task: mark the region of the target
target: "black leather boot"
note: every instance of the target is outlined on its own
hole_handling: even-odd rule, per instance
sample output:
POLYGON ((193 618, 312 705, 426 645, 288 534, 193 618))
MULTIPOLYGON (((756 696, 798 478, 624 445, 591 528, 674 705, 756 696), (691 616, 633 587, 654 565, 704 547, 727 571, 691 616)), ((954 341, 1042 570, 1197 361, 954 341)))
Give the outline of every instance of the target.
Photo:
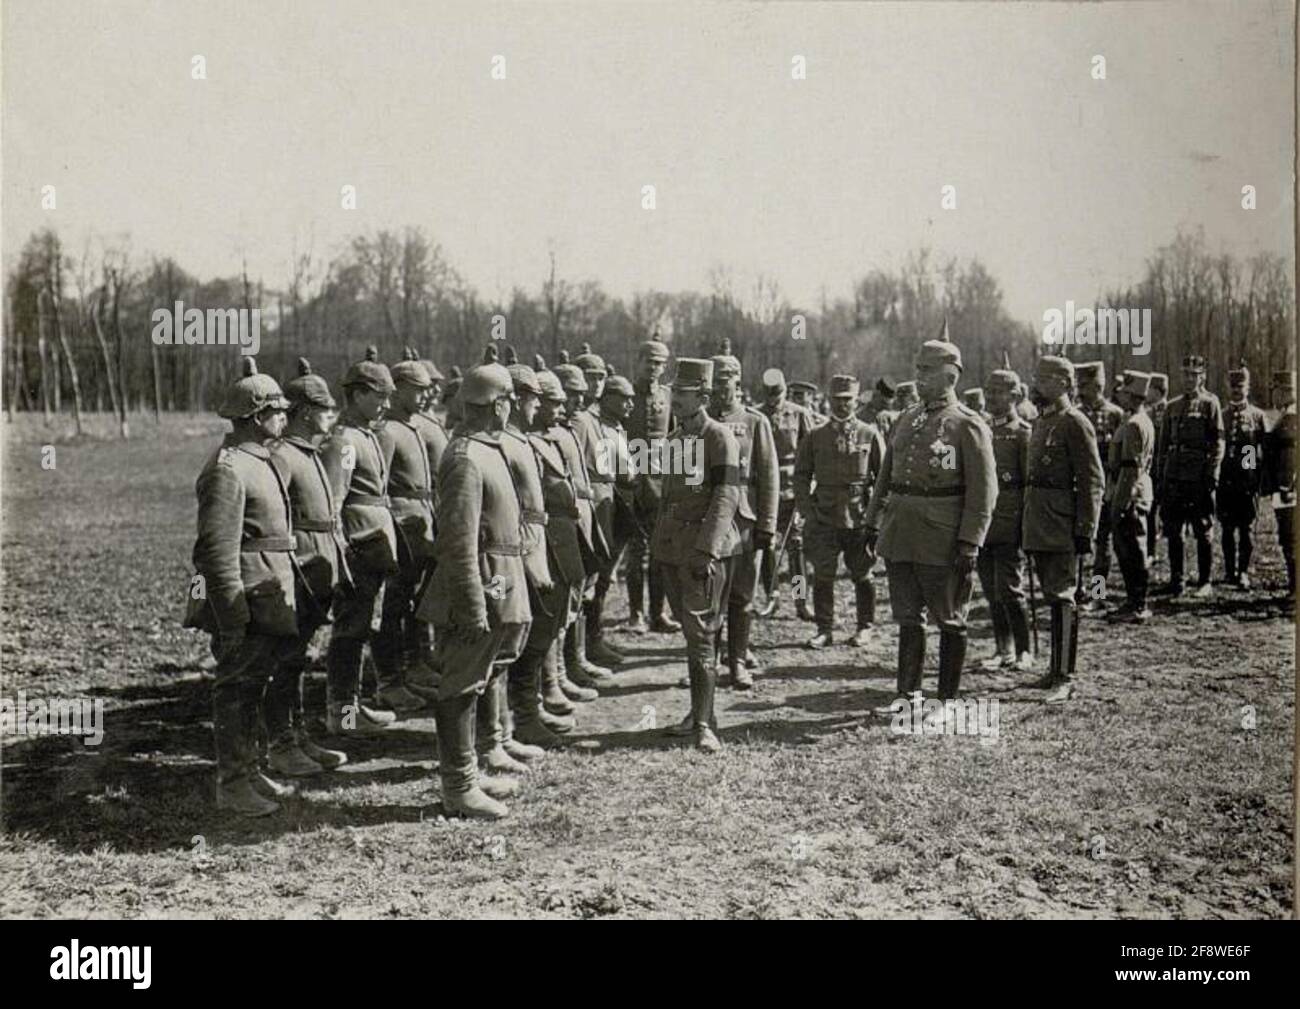
POLYGON ((967 638, 965 631, 943 630, 940 635, 939 668, 939 700, 953 699, 957 697, 962 669, 965 661, 967 638))

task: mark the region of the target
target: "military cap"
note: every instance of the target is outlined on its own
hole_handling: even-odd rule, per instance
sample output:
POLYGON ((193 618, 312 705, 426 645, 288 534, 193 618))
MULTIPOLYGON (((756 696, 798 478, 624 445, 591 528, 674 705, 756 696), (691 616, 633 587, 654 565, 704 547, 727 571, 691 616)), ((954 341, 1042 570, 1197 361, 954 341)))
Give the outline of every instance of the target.
POLYGON ((589 343, 583 343, 582 351, 574 362, 586 373, 602 375, 609 374, 603 358, 593 352, 589 343))
POLYGON ((918 395, 915 381, 905 381, 896 384, 896 394, 901 397, 904 396, 916 396, 918 395))
POLYGON ((678 357, 676 372, 672 385, 674 389, 691 390, 701 390, 706 391, 712 386, 714 363, 711 359, 702 359, 678 357))
POLYGON ((445 378, 434 362, 428 359, 422 359, 420 362, 424 367, 430 379, 431 384, 435 382, 444 382, 445 378))
POLYGON ((764 387, 770 389, 782 389, 786 388, 786 381, 783 372, 777 368, 768 368, 763 372, 762 381, 764 387))
POLYGON ((1296 373, 1293 371, 1275 371, 1273 375, 1273 387, 1295 389, 1296 385, 1296 373))
POLYGON ((513 390, 513 382, 510 372, 496 361, 471 367, 466 374, 460 392, 460 400, 465 403, 480 405, 488 405, 500 397, 510 395, 513 390))
POLYGON ((1168 392, 1168 376, 1164 373, 1150 373, 1150 387, 1158 390, 1164 393, 1168 392))
POLYGON ((641 356, 647 358, 652 361, 662 363, 668 361, 670 354, 668 347, 662 341, 655 339, 650 339, 642 343, 640 347, 641 356))
POLYGON ((418 360, 403 360, 393 365, 390 370, 391 379, 395 383, 402 383, 421 388, 428 388, 432 383, 427 370, 418 360))
POLYGON ((1009 369, 996 369, 989 374, 985 382, 985 388, 1005 390, 1010 393, 1015 393, 1019 388, 1021 383, 1017 373, 1009 369))
POLYGON ((343 378, 342 385, 345 389, 358 386, 364 386, 376 392, 391 393, 395 388, 389 369, 379 362, 377 348, 372 345, 367 348, 363 360, 352 364, 343 378))
POLYGON ((1051 355, 1042 357, 1039 361, 1037 369, 1040 376, 1061 378, 1073 382, 1075 377, 1075 364, 1066 358, 1051 355))
POLYGON ((740 378, 742 369, 739 360, 730 354, 718 354, 711 357, 713 365, 713 378, 715 382, 727 379, 740 378))
POLYGON ((895 385, 886 379, 881 377, 877 382, 875 386, 876 391, 880 393, 883 397, 887 398, 894 397, 896 390, 895 385))
POLYGON ((974 387, 964 390, 961 395, 965 405, 970 408, 979 411, 985 410, 985 398, 984 389, 980 387, 974 387))
POLYGON ((537 371, 536 376, 537 384, 543 399, 558 402, 565 402, 567 398, 558 376, 551 371, 537 371))
POLYGON ((1075 364, 1075 372, 1076 380, 1081 383, 1085 380, 1094 380, 1104 385, 1105 377, 1104 361, 1088 361, 1075 364))
POLYGON ((615 375, 608 378, 603 389, 602 395, 613 393, 629 398, 635 398, 635 392, 631 383, 623 376, 615 375))
POLYGON ((1244 362, 1236 369, 1230 370, 1228 377, 1230 386, 1241 385, 1249 383, 1251 378, 1249 370, 1244 362))
POLYGON ((859 380, 852 375, 840 374, 832 376, 829 386, 829 396, 834 397, 852 397, 855 401, 859 393, 859 380))
POLYGON ((803 391, 810 395, 814 394, 818 391, 818 387, 813 383, 800 380, 788 382, 788 389, 791 391, 803 391))
POLYGON ((506 368, 511 378, 513 390, 517 396, 527 392, 541 397, 542 392, 537 375, 531 367, 520 363, 513 363, 506 368))
POLYGON ((534 359, 533 368, 535 372, 541 372, 547 369, 547 365, 544 358, 541 354, 535 354, 534 359))
POLYGON ((1206 363, 1203 356, 1194 354, 1189 354, 1184 357, 1182 363, 1183 369, 1204 372, 1206 369, 1206 363))
POLYGON ((582 369, 574 364, 564 363, 556 366, 552 370, 561 383, 561 387, 566 393, 573 392, 587 393, 589 387, 582 369))
POLYGON ((1149 390, 1152 376, 1148 373, 1130 370, 1122 372, 1122 384, 1119 391, 1144 400, 1149 390))
POLYGON ((288 409, 290 404, 277 382, 269 375, 259 373, 254 357, 244 356, 241 362, 241 376, 228 388, 218 413, 225 419, 242 419, 250 417, 265 409, 288 409))
POLYGON ((930 340, 924 342, 916 356, 917 363, 933 366, 952 365, 962 371, 962 361, 959 348, 955 344, 942 340, 930 340))
POLYGON ((297 362, 297 376, 286 383, 284 387, 285 396, 292 404, 302 404, 331 409, 337 406, 325 379, 315 373, 308 359, 300 357, 297 362))

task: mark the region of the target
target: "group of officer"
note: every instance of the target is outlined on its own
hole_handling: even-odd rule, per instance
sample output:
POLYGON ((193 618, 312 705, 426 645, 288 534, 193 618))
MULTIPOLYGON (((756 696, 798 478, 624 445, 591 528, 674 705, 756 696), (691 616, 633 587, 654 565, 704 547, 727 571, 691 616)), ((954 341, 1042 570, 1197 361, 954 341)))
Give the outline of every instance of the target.
POLYGON ((1076 668, 1079 612, 1098 603, 1084 587, 1086 557, 1103 586, 1113 542, 1127 597, 1112 619, 1145 622, 1157 509, 1168 541, 1171 595, 1185 591, 1182 532, 1190 524, 1197 544, 1197 596, 1210 594, 1212 519, 1221 521, 1227 582, 1246 587, 1259 496, 1270 495, 1293 595, 1295 373, 1273 377, 1274 424, 1250 401, 1247 369, 1233 370, 1227 408, 1205 389, 1205 362, 1194 354, 1183 361, 1184 394, 1167 403, 1165 376, 1126 370, 1108 401, 1103 365, 1042 357, 1031 386, 1006 366, 958 396, 963 359, 946 329, 918 350, 913 381, 879 381, 863 403, 855 376, 832 376, 820 411, 817 388, 767 369, 761 406, 744 401, 741 363, 725 344, 713 358, 677 358, 671 386, 662 384, 670 349, 657 338, 641 344, 635 382, 617 374, 589 347, 548 369, 539 356, 531 367, 490 345, 482 363, 447 377, 412 350, 387 367, 372 347, 342 378, 342 407, 306 359, 283 388, 249 359, 219 409, 233 426, 198 478, 198 532, 186 624, 212 633, 218 807, 247 815, 271 814, 293 787, 278 780, 314 775, 346 763, 346 752, 317 743, 318 727, 335 740, 384 733, 400 715, 434 707, 443 805, 448 814, 499 819, 530 764, 574 730, 577 705, 594 700, 626 656, 605 636, 604 605, 621 563, 627 578, 630 633, 684 633, 691 708, 670 730, 706 753, 720 750, 713 699, 720 680, 744 691, 760 669, 749 641, 753 618, 776 612, 781 559, 786 559, 797 615, 816 624, 808 648, 831 646, 836 628, 835 585, 841 558, 853 584, 855 646, 871 643, 876 627, 876 564, 883 559, 898 636, 897 695, 921 690, 928 620, 939 626, 938 698, 956 698, 966 661, 967 617, 976 577, 989 606, 995 649, 982 668, 1033 671, 1026 589, 1038 583, 1050 612, 1048 671, 1035 683, 1053 704, 1069 700, 1076 668), (304 712, 303 682, 313 638, 328 623, 326 708, 319 722, 304 712), (368 648, 375 682, 364 700, 368 648))

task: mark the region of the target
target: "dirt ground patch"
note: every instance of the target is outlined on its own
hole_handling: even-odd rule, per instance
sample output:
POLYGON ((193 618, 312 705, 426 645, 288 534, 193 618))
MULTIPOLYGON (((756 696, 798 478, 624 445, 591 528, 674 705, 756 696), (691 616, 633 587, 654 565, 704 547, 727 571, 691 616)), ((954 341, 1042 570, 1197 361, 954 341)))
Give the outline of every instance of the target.
MULTIPOLYGON (((577 743, 531 773, 508 821, 475 826, 441 819, 433 777, 432 717, 407 718, 384 739, 355 745, 347 768, 309 783, 280 815, 249 825, 218 814, 211 803, 212 756, 205 639, 179 627, 194 532, 193 482, 223 427, 210 417, 133 420, 133 441, 58 437, 28 417, 4 426, 2 695, 99 697, 106 702, 105 740, 95 748, 69 737, 3 738, 0 915, 52 917, 1174 917, 1285 917, 1292 903, 1291 814, 1295 662, 1293 613, 1280 597, 1283 578, 1270 515, 1259 521, 1256 589, 1157 605, 1157 619, 1139 630, 1084 618, 1077 700, 1055 709, 1009 676, 967 673, 968 696, 998 703, 998 738, 902 736, 869 710, 891 696, 896 636, 882 579, 881 636, 869 649, 804 650, 810 630, 785 606, 754 632, 764 671, 752 693, 719 692, 722 755, 706 759, 645 725, 676 722, 688 707, 680 639, 611 635, 633 655, 608 694, 582 709, 577 743), (41 445, 56 445, 56 468, 41 468, 41 445)), ((989 650, 987 614, 976 602, 971 659, 989 650)), ((934 686, 937 641, 931 637, 926 686, 934 686)), ((841 620, 849 620, 850 591, 840 583, 841 620)), ((620 590, 610 617, 623 615, 620 590)))

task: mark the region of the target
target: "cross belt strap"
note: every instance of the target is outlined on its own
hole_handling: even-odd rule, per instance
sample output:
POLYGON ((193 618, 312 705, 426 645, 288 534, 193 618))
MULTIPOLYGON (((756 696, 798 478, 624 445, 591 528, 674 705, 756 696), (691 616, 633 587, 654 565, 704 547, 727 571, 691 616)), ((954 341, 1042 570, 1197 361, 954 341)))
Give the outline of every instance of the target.
POLYGON ((957 485, 946 487, 925 487, 903 484, 890 484, 890 493, 908 496, 933 497, 946 497, 963 495, 965 491, 965 485, 957 485))
POLYGON ((374 495, 357 492, 350 492, 345 500, 345 504, 388 508, 392 506, 388 495, 374 495))
POLYGON ((295 515, 294 522, 295 529, 307 532, 319 532, 324 533, 333 532, 339 528, 339 523, 331 519, 312 519, 295 515))
POLYGON ((271 536, 273 537, 247 538, 241 542, 241 552, 251 553, 256 552, 293 552, 296 548, 296 540, 291 536, 271 536))

